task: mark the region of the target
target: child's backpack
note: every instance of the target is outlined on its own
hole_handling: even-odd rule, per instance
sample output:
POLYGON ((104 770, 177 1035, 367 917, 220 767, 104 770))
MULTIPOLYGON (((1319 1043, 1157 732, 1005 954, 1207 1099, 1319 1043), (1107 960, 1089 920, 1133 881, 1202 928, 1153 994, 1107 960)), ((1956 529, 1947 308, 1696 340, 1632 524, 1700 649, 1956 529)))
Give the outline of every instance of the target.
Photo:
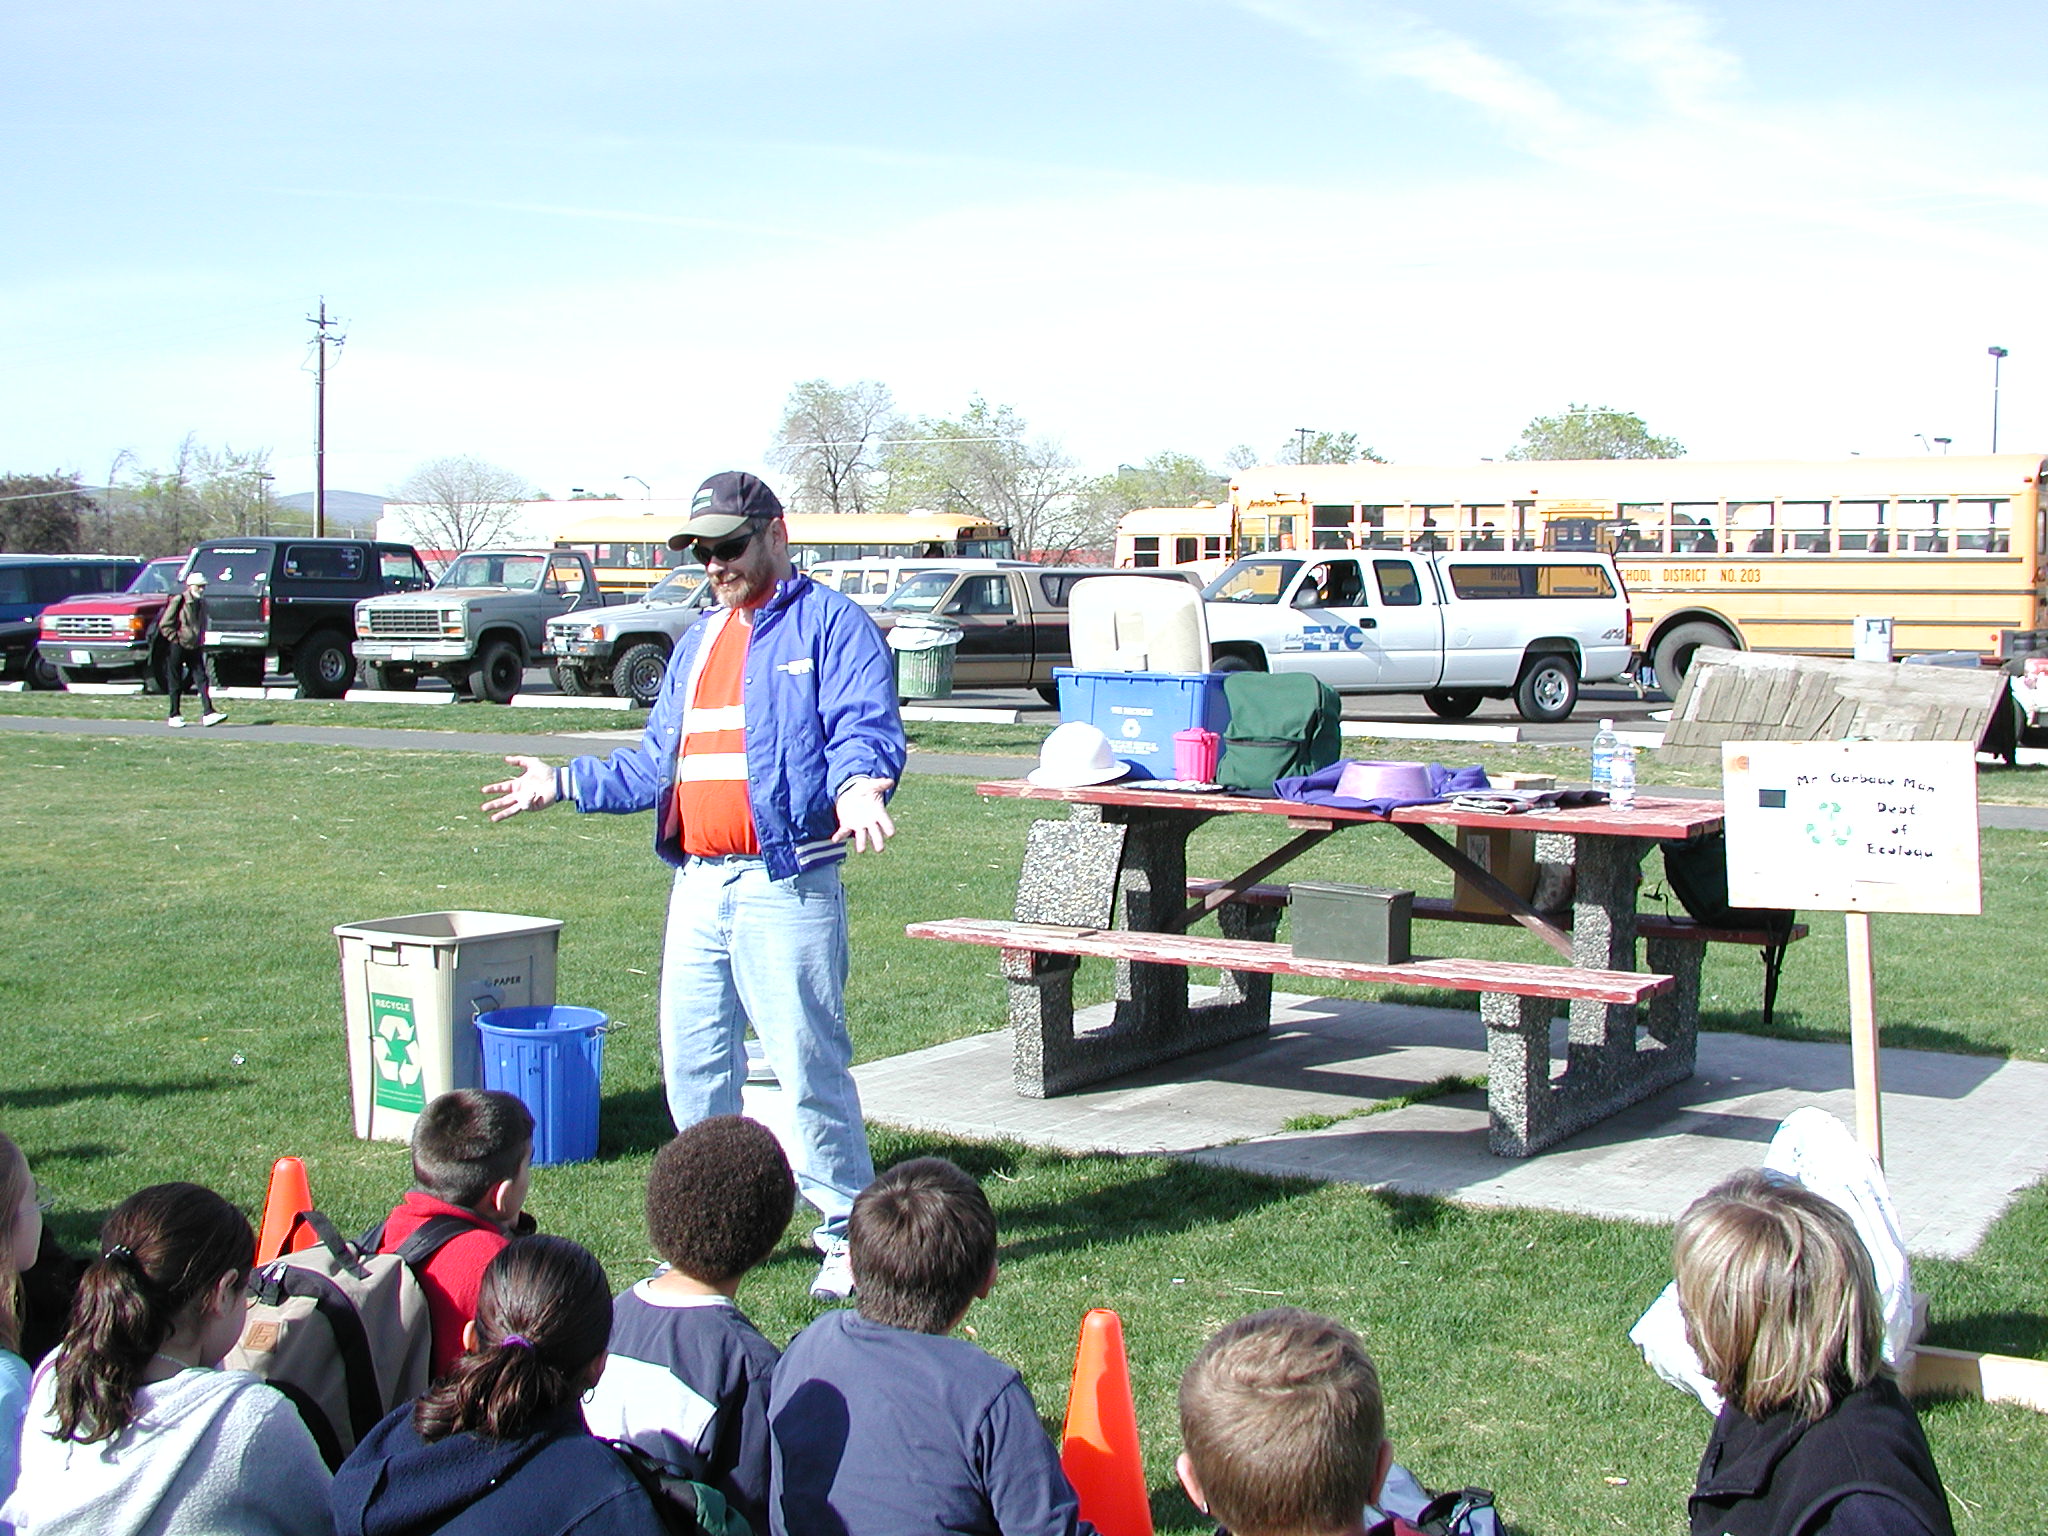
POLYGON ((1380 1496, 1380 1508, 1388 1517, 1395 1536, 1502 1536, 1492 1491, 1474 1487, 1432 1494, 1407 1469, 1397 1462, 1392 1465, 1380 1496))
POLYGON ((1230 717, 1224 735, 1217 779, 1223 786, 1270 797, 1277 778, 1309 774, 1336 762, 1341 753, 1340 731, 1341 699, 1329 685, 1305 673, 1234 672, 1225 676, 1223 687, 1230 717))
POLYGON ((337 1468, 355 1446, 391 1409, 423 1393, 429 1385, 432 1332, 427 1300, 417 1270, 451 1239, 476 1228, 457 1216, 430 1218, 392 1254, 378 1254, 382 1223, 351 1244, 321 1212, 300 1212, 285 1240, 286 1252, 254 1273, 243 1334, 222 1364, 258 1374, 286 1395, 299 1410, 330 1469, 337 1468), (318 1239, 316 1246, 297 1253, 288 1251, 303 1226, 318 1239))

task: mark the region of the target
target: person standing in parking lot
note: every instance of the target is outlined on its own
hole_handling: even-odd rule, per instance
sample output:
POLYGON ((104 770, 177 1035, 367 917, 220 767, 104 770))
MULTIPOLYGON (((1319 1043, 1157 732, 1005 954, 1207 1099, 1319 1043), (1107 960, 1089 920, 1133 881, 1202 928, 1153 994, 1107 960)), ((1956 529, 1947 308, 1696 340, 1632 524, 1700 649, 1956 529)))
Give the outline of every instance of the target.
POLYGON ((907 755, 891 658, 879 628, 854 602, 793 568, 779 499, 753 475, 726 471, 703 482, 689 519, 668 542, 703 563, 719 606, 679 638, 640 743, 604 758, 580 757, 558 769, 532 757, 508 757, 519 777, 486 786, 484 808, 494 822, 567 799, 583 812, 655 811, 655 853, 675 868, 663 955, 660 1034, 667 1098, 677 1129, 740 1111, 749 1022, 794 1109, 792 1161, 801 1193, 823 1214, 813 1239, 825 1257, 812 1295, 842 1299, 853 1290, 845 1233, 854 1199, 873 1177, 843 1007, 849 962, 846 909, 838 868, 849 848, 879 850, 895 829, 885 806, 907 755))
POLYGON ((204 656, 206 632, 206 577, 196 569, 187 575, 183 589, 169 600, 158 622, 158 632, 165 642, 164 669, 168 700, 168 726, 175 728, 186 725, 180 707, 189 668, 202 706, 201 724, 211 728, 226 717, 213 707, 204 656))

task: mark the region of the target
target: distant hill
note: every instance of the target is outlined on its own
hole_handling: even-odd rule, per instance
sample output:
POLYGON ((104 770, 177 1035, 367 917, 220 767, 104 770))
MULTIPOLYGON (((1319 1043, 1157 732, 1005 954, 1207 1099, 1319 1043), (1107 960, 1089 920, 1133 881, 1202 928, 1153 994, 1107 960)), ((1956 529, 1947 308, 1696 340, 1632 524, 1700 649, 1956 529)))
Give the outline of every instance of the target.
MULTIPOLYGON (((373 533, 378 518, 382 515, 386 499, 383 495, 331 489, 326 492, 326 513, 330 532, 373 533)), ((311 490, 275 498, 278 505, 311 514, 315 495, 311 490)))

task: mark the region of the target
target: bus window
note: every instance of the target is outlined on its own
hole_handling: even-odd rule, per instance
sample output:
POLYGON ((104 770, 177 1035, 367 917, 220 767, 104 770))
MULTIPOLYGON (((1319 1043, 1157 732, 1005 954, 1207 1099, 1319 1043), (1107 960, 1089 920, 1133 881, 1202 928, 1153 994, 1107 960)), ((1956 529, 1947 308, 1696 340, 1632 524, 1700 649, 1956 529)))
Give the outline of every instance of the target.
POLYGON ((1720 546, 1716 530, 1719 520, 1719 505, 1711 502, 1677 502, 1671 507, 1669 549, 1672 554, 1718 553, 1720 546))
POLYGON ((1781 507, 1778 521, 1781 552, 1802 554, 1827 553, 1830 547, 1829 503, 1822 501, 1801 502, 1788 500, 1781 507))
POLYGON ((1175 541, 1175 563, 1179 565, 1191 564, 1199 558, 1199 538, 1194 536, 1176 536, 1175 541))
POLYGON ((1895 509, 1895 523, 1899 547, 1903 551, 1915 553, 1946 553, 1948 549, 1948 531, 1943 521, 1944 500, 1940 498, 1898 500, 1895 509))
POLYGON ((1835 509, 1838 549, 1845 553, 1886 553, 1889 549, 1889 537, 1885 517, 1886 505, 1883 501, 1865 500, 1855 501, 1845 500, 1838 503, 1835 509))
POLYGON ((1990 553, 2008 552, 2010 547, 2010 502, 2005 498, 1957 499, 1953 517, 1957 550, 1990 553))
POLYGON ((1313 548, 1352 548, 1351 528, 1354 520, 1354 509, 1351 505, 1317 504, 1311 510, 1311 538, 1313 548))
POLYGON ((1496 551, 1505 547, 1500 528, 1505 516, 1505 509, 1499 505, 1469 504, 1461 509, 1460 547, 1465 550, 1496 551))
POLYGON ((1649 503, 1622 503, 1619 508, 1619 522, 1614 547, 1617 552, 1660 553, 1665 552, 1665 510, 1663 502, 1649 503))
POLYGON ((1203 552, 1203 559, 1210 560, 1223 558, 1223 540, 1221 536, 1204 536, 1202 540, 1203 552))
POLYGON ((1387 507, 1374 505, 1358 508, 1358 522, 1362 528, 1361 546, 1373 548, 1401 548, 1403 542, 1398 535, 1390 535, 1387 531, 1387 507))
POLYGON ((1160 540, 1158 536, 1138 536, 1133 538, 1131 565, 1135 568, 1154 568, 1160 565, 1159 548, 1160 540))
POLYGON ((1732 553, 1766 553, 1774 548, 1774 503, 1767 501, 1731 501, 1727 504, 1727 550, 1732 553))

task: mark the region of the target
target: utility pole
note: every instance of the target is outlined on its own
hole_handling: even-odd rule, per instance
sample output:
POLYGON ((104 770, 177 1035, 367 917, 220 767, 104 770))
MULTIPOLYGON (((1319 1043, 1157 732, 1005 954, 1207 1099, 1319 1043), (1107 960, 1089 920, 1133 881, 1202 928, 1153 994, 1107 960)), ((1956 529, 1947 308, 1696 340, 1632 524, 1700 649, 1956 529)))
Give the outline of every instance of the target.
POLYGON ((323 296, 320 301, 318 315, 305 318, 316 327, 316 476, 314 518, 314 537, 325 537, 325 384, 329 364, 328 348, 331 343, 338 354, 346 339, 345 335, 328 333, 338 322, 329 318, 323 296))
POLYGON ((1297 427, 1296 431, 1298 436, 1297 464, 1306 463, 1307 446, 1311 430, 1305 427, 1297 427))

